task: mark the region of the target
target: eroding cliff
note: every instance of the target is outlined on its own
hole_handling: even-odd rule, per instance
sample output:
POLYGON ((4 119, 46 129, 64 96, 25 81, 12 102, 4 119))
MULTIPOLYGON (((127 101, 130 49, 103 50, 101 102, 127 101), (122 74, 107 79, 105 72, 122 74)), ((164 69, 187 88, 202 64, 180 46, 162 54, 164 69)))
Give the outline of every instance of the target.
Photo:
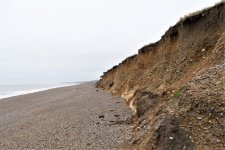
POLYGON ((215 149, 221 150, 225 148, 225 3, 221 2, 213 7, 200 11, 182 19, 174 26, 169 29, 162 37, 160 41, 146 46, 140 49, 137 54, 128 58, 118 65, 104 73, 100 80, 97 82, 97 86, 125 99, 126 103, 133 109, 135 121, 134 126, 134 135, 123 148, 126 149, 157 149, 162 150, 215 149))

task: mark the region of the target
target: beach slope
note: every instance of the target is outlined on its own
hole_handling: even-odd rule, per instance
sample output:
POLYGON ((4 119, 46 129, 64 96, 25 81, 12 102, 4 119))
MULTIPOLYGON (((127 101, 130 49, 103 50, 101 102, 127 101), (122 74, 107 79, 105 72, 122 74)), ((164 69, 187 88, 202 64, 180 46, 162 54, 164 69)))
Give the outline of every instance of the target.
POLYGON ((94 82, 87 83, 74 86, 60 88, 9 98, 0 100, 0 149, 72 149, 118 149, 118 146, 125 141, 130 138, 130 130, 129 125, 122 123, 126 118, 130 116, 130 112, 120 98, 113 97, 109 94, 99 89, 95 88, 94 82))

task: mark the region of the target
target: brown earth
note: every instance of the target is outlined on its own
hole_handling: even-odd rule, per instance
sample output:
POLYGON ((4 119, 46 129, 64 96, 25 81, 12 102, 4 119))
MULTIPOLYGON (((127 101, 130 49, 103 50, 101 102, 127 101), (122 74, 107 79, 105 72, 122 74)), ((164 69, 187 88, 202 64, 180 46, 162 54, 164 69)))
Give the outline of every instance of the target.
POLYGON ((134 120, 133 136, 122 148, 127 149, 170 150, 224 150, 225 148, 225 2, 222 2, 212 7, 205 9, 180 20, 176 25, 172 27, 162 36, 161 40, 155 43, 147 45, 139 50, 137 55, 131 56, 118 65, 105 72, 97 84, 98 87, 108 91, 115 95, 121 96, 134 111, 133 121, 134 120))

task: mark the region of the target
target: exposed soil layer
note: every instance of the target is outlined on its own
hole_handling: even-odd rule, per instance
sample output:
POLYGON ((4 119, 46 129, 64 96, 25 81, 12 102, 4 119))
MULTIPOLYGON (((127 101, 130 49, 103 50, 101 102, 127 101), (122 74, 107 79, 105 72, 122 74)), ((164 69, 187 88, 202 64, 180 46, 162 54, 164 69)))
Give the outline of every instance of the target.
POLYGON ((120 95, 134 112, 133 120, 134 120, 133 136, 123 148, 128 149, 170 150, 190 150, 195 149, 206 150, 208 149, 221 150, 225 149, 225 58, 225 3, 222 2, 212 7, 193 14, 179 21, 176 25, 172 27, 162 36, 161 40, 155 43, 147 45, 139 50, 137 55, 131 56, 118 65, 105 72, 97 84, 97 87, 101 88, 110 92, 114 95, 120 95))

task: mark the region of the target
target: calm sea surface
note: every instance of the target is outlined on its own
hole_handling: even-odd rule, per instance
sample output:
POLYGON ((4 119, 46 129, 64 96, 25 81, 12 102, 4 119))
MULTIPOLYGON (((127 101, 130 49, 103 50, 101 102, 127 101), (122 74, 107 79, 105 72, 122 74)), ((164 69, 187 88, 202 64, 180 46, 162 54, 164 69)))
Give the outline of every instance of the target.
POLYGON ((59 87, 63 87, 67 86, 76 85, 80 83, 61 83, 59 84, 32 84, 16 85, 0 85, 0 99, 4 98, 8 98, 9 97, 21 95, 31 93, 37 92, 59 87))

